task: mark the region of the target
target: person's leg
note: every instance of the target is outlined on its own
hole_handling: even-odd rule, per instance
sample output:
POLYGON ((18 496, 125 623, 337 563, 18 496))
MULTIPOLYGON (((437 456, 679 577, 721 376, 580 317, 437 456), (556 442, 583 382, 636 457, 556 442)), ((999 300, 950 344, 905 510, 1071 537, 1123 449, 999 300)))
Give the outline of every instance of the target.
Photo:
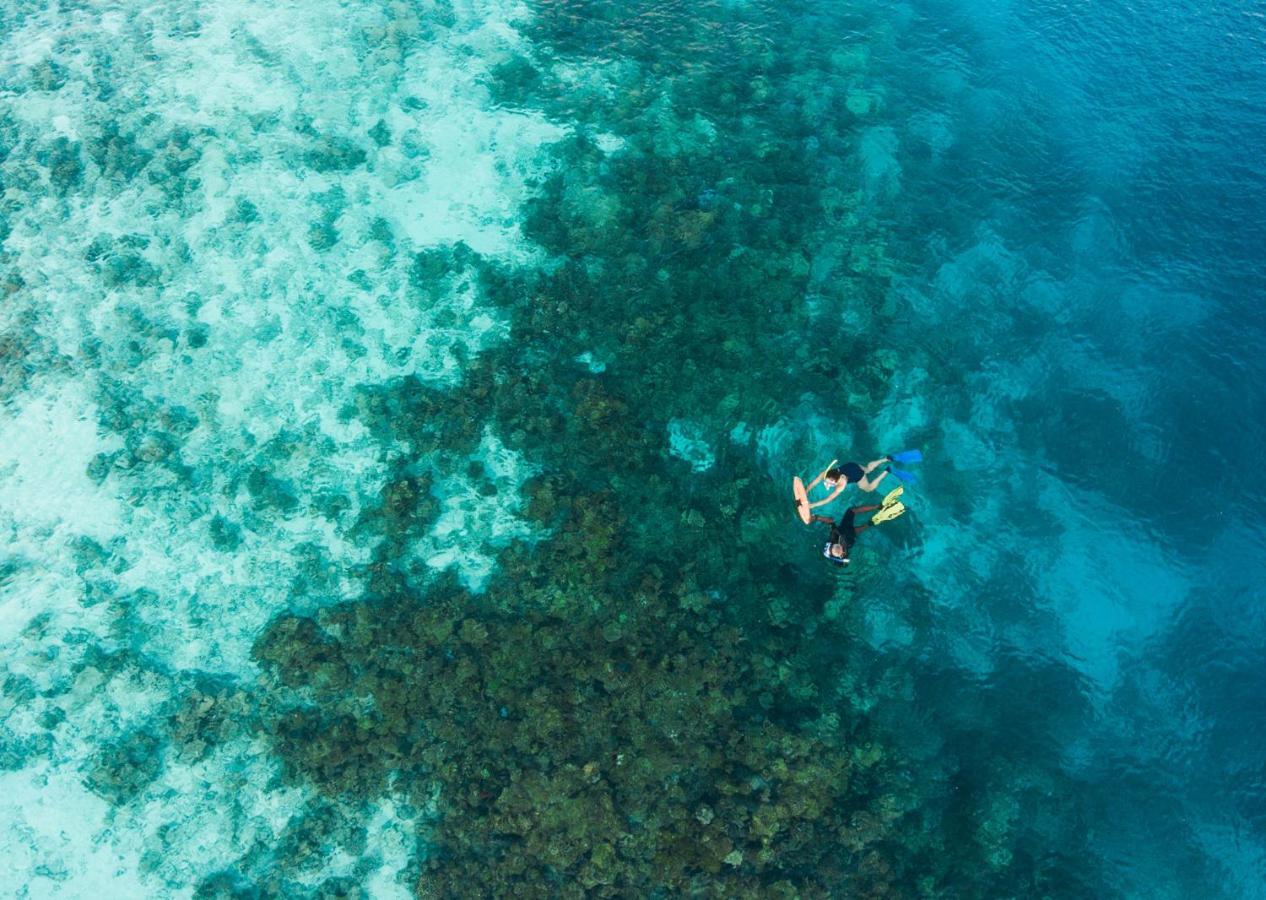
POLYGON ((885 468, 876 478, 872 479, 865 477, 858 483, 859 489, 867 492, 871 492, 885 479, 890 472, 885 468))
POLYGON ((863 467, 864 474, 868 474, 876 468, 891 461, 889 458, 886 457, 881 459, 870 462, 863 467))

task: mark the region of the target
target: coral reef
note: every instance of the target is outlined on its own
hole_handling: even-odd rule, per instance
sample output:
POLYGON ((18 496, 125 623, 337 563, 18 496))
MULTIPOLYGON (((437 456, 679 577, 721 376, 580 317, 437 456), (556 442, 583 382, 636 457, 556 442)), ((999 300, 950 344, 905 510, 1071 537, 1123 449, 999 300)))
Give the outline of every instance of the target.
MULTIPOLYGON (((900 811, 882 791, 889 776, 878 756, 857 757, 853 737, 822 721, 787 722, 785 713, 814 692, 803 671, 760 663, 740 628, 685 608, 671 589, 645 590, 627 607, 565 617, 535 612, 506 615, 453 589, 387 604, 352 604, 323 611, 316 620, 288 617, 274 621, 254 651, 269 681, 296 693, 277 718, 264 725, 293 778, 313 781, 332 796, 364 796, 403 788, 422 798, 438 783, 441 813, 418 891, 424 896, 623 896, 667 890, 719 896, 883 894, 893 873, 884 851, 900 811)), ((797 653, 791 640, 783 639, 782 656, 797 653)), ((513 581, 521 574, 510 567, 498 579, 513 581)))

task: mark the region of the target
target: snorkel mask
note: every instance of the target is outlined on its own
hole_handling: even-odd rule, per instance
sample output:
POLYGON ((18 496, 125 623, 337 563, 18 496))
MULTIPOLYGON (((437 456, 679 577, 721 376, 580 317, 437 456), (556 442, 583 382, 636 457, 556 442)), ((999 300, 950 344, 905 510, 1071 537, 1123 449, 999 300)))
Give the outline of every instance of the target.
POLYGON ((828 543, 823 546, 822 555, 831 562, 837 565, 843 566, 848 565, 850 561, 847 555, 843 556, 836 556, 831 553, 832 544, 828 543))

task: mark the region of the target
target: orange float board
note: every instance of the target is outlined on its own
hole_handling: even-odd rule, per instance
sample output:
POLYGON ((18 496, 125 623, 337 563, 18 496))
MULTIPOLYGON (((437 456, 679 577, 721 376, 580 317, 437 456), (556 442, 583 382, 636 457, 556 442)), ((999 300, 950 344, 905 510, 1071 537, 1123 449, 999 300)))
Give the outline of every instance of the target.
POLYGON ((797 505, 797 511, 803 523, 809 524, 811 515, 806 490, 803 481, 798 475, 793 478, 793 492, 797 505))

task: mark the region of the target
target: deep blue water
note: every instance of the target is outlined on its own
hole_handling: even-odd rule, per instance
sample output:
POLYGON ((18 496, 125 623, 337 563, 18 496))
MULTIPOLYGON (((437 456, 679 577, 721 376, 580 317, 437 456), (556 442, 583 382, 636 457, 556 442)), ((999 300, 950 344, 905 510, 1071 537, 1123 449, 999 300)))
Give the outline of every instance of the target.
POLYGON ((1083 823, 1107 862, 1111 887, 1133 896, 1263 896, 1266 888, 1263 727, 1266 723, 1263 492, 1264 325, 1266 180, 1259 156, 1266 130, 1266 27, 1260 7, 1229 5, 1041 4, 917 5, 886 64, 890 101, 907 115, 900 156, 901 192, 892 205, 907 267, 898 288, 897 343, 924 349, 936 362, 922 397, 950 469, 933 469, 926 480, 943 554, 919 554, 912 569, 939 609, 920 689, 925 714, 953 720, 966 754, 975 740, 1020 759, 1052 754, 1092 800, 1083 823), (954 655, 965 642, 984 670, 964 682, 954 655), (931 119, 944 150, 917 141, 931 119))
POLYGON ((558 2, 34 5, 0 0, 0 893, 30 896, 410 896, 422 891, 589 890, 600 896, 768 894, 793 881, 804 897, 883 889, 904 896, 1266 898, 1266 260, 1266 8, 1250 4, 990 3, 558 2), (906 447, 923 448, 905 518, 862 535, 848 571, 830 570, 785 497, 791 474, 906 447), (677 682, 635 668, 661 657, 677 682), (441 609, 417 635, 413 611, 441 609))

